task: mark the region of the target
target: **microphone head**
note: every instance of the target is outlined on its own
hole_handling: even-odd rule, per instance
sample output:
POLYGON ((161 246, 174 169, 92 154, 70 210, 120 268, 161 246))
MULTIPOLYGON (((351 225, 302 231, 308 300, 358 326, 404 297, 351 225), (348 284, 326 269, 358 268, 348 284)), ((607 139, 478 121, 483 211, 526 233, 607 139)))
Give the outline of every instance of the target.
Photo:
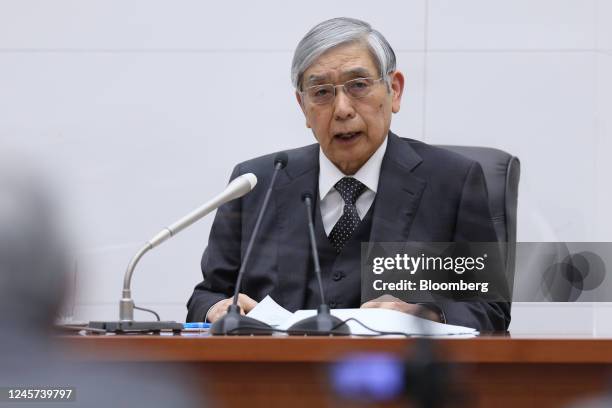
POLYGON ((257 177, 252 173, 246 173, 236 178, 228 184, 224 192, 227 193, 226 200, 229 201, 243 196, 249 192, 254 188, 257 183, 257 177))
POLYGON ((312 194, 309 192, 303 192, 301 197, 303 202, 305 202, 307 200, 312 200, 312 194))
POLYGON ((247 180, 250 185, 250 189, 252 190, 256 185, 257 183, 257 177, 252 173, 247 173, 243 175, 239 177, 241 177, 247 180))
POLYGON ((288 156, 286 152, 279 152, 275 157, 274 162, 274 166, 280 168, 278 169, 282 169, 286 167, 288 160, 288 156))

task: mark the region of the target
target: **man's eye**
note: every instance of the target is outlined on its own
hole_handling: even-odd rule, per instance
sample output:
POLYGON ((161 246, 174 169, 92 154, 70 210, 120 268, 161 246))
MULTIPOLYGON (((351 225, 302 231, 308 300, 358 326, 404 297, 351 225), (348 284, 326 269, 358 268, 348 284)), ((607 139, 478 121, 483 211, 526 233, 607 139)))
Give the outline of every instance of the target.
POLYGON ((325 88, 314 89, 313 95, 316 97, 322 97, 326 96, 330 93, 329 89, 325 88))
POLYGON ((350 86, 352 88, 356 90, 364 89, 368 87, 369 85, 367 81, 363 80, 357 80, 359 81, 352 82, 350 86))

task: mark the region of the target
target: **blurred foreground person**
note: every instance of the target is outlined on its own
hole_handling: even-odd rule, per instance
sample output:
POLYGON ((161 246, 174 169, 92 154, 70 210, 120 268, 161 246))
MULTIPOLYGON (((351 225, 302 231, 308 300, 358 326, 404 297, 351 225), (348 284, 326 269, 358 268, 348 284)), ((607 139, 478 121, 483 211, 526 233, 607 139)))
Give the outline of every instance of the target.
POLYGON ((9 391, 17 389, 73 389, 74 401, 52 401, 54 407, 109 407, 116 406, 179 407, 204 406, 186 378, 187 373, 170 370, 157 370, 133 364, 80 363, 64 359, 55 347, 52 331, 54 320, 60 309, 65 292, 68 258, 57 218, 49 194, 33 176, 6 166, 5 161, 0 160, 0 406, 41 406, 41 401, 11 400, 9 391))

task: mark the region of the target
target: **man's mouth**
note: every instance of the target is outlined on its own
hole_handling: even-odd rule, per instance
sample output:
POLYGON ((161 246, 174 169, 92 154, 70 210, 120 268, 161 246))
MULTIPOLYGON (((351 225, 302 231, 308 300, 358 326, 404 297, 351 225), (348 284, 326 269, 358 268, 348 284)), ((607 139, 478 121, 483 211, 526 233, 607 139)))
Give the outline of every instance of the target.
POLYGON ((362 135, 362 132, 358 131, 354 131, 356 132, 349 132, 335 133, 334 138, 338 139, 341 141, 345 142, 353 140, 357 138, 361 135, 362 135))

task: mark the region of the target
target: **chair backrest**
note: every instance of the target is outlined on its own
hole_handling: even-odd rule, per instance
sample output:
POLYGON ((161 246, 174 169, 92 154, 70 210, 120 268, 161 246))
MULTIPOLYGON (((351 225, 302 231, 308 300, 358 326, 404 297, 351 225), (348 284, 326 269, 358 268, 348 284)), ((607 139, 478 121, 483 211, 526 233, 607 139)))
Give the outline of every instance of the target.
POLYGON ((507 272, 514 269, 516 234, 516 221, 519 178, 520 180, 520 162, 518 158, 508 153, 498 149, 474 146, 459 146, 441 145, 442 148, 455 152, 480 163, 484 172, 489 196, 489 203, 492 219, 499 241, 508 242, 508 249, 503 255, 506 260, 507 272))

